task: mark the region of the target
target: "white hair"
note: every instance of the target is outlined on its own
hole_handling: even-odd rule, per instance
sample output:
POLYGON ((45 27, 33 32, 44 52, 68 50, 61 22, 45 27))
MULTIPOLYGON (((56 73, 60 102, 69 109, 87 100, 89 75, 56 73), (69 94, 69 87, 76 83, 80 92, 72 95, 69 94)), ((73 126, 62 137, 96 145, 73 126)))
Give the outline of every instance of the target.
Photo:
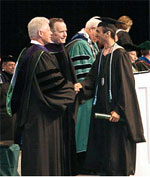
POLYGON ((102 20, 96 19, 101 17, 97 16, 95 16, 91 18, 86 22, 85 28, 88 28, 89 29, 94 27, 95 29, 101 21, 102 20))
POLYGON ((47 25, 48 23, 49 25, 49 19, 48 19, 44 17, 36 17, 34 18, 29 22, 27 28, 28 26, 28 32, 30 39, 34 39, 37 38, 38 34, 38 31, 44 29, 47 25))

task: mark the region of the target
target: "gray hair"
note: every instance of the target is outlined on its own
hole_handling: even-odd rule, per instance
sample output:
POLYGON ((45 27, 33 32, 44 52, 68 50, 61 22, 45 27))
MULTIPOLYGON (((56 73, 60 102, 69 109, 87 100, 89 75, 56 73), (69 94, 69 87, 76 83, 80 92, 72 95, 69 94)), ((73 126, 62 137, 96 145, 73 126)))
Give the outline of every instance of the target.
POLYGON ((27 28, 28 26, 28 32, 30 39, 36 39, 38 36, 38 31, 45 28, 46 25, 49 24, 49 20, 47 18, 43 17, 36 17, 34 18, 29 22, 27 28))
POLYGON ((93 17, 86 22, 85 28, 89 28, 88 29, 95 27, 93 28, 97 28, 97 25, 102 21, 96 18, 101 18, 99 16, 95 16, 93 17))

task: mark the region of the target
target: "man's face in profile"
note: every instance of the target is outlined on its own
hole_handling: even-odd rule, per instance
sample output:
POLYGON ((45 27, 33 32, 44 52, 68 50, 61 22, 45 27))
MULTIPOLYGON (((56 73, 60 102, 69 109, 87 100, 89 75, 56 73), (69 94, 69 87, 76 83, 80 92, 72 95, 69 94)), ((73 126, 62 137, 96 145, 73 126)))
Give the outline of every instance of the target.
POLYGON ((57 22, 54 24, 54 28, 55 30, 52 34, 52 41, 57 44, 64 44, 66 42, 67 34, 67 28, 65 23, 63 22, 57 22))

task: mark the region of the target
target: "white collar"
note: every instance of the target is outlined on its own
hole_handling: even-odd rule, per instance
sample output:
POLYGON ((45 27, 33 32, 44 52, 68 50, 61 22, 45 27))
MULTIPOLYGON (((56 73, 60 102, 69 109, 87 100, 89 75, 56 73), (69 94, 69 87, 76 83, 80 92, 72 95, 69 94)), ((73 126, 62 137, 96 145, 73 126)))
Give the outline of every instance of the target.
POLYGON ((35 40, 31 40, 32 41, 29 43, 34 44, 43 45, 41 43, 35 40))
POLYGON ((88 34, 84 29, 85 28, 81 29, 78 33, 85 35, 84 36, 88 41, 88 43, 92 43, 92 42, 89 35, 88 34))
POLYGON ((116 31, 116 34, 120 32, 121 31, 127 32, 125 31, 127 30, 119 29, 116 31))

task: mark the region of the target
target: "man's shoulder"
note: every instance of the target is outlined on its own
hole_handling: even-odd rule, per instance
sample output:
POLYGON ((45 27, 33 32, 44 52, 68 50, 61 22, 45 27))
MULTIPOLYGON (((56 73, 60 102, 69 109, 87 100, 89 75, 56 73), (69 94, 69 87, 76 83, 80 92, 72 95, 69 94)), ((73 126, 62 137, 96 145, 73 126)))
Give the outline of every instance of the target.
POLYGON ((113 53, 114 57, 113 58, 117 60, 119 59, 119 60, 127 58, 129 58, 129 56, 127 52, 123 47, 120 46, 118 47, 114 50, 114 55, 113 53))
POLYGON ((87 46, 85 47, 89 46, 88 42, 86 40, 82 39, 76 39, 72 41, 66 45, 66 48, 67 50, 72 48, 73 47, 82 47, 87 46))
POLYGON ((88 45, 88 41, 83 39, 78 39, 76 42, 76 44, 87 45, 88 45))
POLYGON ((37 51, 33 54, 33 58, 39 58, 41 61, 41 59, 48 60, 52 60, 50 59, 54 60, 52 59, 56 58, 55 54, 56 53, 52 52, 45 51, 41 49, 37 51))
POLYGON ((53 55, 53 53, 49 52, 46 48, 42 46, 43 47, 36 46, 32 48, 27 48, 26 52, 24 53, 28 52, 32 55, 29 55, 34 58, 34 57, 38 58, 36 57, 44 57, 42 56, 47 57, 52 57, 53 55))

